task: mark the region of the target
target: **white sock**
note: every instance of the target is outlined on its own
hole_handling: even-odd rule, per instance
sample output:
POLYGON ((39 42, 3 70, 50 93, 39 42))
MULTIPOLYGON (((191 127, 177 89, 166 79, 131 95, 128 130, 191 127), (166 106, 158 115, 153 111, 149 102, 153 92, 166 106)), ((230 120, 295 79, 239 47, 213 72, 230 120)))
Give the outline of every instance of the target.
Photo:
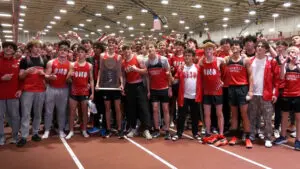
POLYGON ((59 137, 62 138, 66 137, 66 133, 65 135, 64 131, 59 131, 59 137))
POLYGON ((50 131, 48 131, 46 130, 43 135, 42 138, 43 139, 47 139, 49 137, 50 131))
POLYGON ((70 139, 73 135, 74 137, 74 131, 70 131, 66 138, 66 139, 70 139))
POLYGON ((86 138, 90 137, 89 136, 86 130, 84 130, 83 132, 82 130, 82 135, 86 138))

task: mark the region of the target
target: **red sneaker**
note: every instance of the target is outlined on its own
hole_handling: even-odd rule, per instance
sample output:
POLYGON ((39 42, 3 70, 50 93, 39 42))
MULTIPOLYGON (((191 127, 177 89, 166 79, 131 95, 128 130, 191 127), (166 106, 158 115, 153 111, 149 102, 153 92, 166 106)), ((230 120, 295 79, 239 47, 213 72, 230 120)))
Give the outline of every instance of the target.
POLYGON ((218 147, 220 146, 224 146, 228 144, 228 142, 226 138, 226 137, 223 136, 225 135, 219 135, 217 139, 219 140, 213 144, 218 147))
POLYGON ((247 149, 251 149, 253 147, 252 143, 250 139, 246 139, 245 141, 245 145, 247 149))
POLYGON ((217 135, 211 135, 207 142, 209 144, 213 144, 218 141, 219 136, 217 135))
POLYGON ((229 145, 233 145, 232 146, 236 144, 237 140, 238 139, 234 136, 235 137, 232 137, 229 143, 229 145))

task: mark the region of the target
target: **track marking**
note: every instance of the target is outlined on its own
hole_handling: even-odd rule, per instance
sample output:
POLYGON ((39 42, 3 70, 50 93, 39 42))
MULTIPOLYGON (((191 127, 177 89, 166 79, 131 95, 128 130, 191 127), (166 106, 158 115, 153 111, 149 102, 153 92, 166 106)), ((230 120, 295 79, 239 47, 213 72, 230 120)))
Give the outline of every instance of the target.
POLYGON ((69 153, 71 157, 75 163, 77 165, 78 169, 84 169, 83 165, 81 163, 71 148, 68 144, 66 140, 64 138, 60 138, 65 147, 69 153))
MULTIPOLYGON (((234 153, 230 151, 217 147, 213 145, 208 145, 211 147, 223 152, 228 154, 237 158, 245 161, 260 167, 266 169, 273 169, 269 167, 254 161, 240 155, 234 153)), ((189 135, 183 133, 182 135, 188 138, 192 139, 194 138, 189 135)), ((169 129, 172 131, 177 132, 177 131, 173 129, 169 129)))
POLYGON ((280 144, 280 146, 283 146, 294 150, 295 148, 289 145, 285 144, 280 144))
POLYGON ((159 156, 152 152, 136 142, 131 139, 127 137, 124 138, 133 144, 147 153, 153 157, 161 162, 167 166, 172 169, 177 169, 177 167, 176 167, 165 160, 159 156))

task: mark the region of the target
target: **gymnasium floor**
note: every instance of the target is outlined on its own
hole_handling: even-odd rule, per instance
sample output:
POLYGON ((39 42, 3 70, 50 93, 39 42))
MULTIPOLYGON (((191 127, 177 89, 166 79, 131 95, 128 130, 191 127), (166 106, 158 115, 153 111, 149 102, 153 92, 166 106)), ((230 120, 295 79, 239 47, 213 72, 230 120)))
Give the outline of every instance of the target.
MULTIPOLYGON (((48 139, 38 143, 29 141, 26 146, 22 148, 18 148, 14 145, 8 144, 0 147, 0 169, 15 169, 19 168, 26 169, 87 169, 161 169, 167 168, 190 169, 234 169, 232 168, 242 169, 263 168, 268 169, 272 168, 285 169, 295 169, 300 168, 299 158, 300 156, 299 152, 293 150, 293 140, 289 140, 288 145, 274 146, 270 149, 265 148, 263 142, 255 143, 253 149, 248 150, 243 145, 229 146, 225 146, 220 148, 209 145, 204 145, 191 139, 191 131, 186 131, 183 138, 177 142, 169 141, 165 141, 162 137, 148 141, 141 137, 119 139, 115 136, 107 139, 97 136, 93 136, 89 138, 83 138, 78 132, 71 140, 59 139, 58 136, 53 136, 48 139)), ((10 142, 10 129, 6 129, 6 137, 10 142)))

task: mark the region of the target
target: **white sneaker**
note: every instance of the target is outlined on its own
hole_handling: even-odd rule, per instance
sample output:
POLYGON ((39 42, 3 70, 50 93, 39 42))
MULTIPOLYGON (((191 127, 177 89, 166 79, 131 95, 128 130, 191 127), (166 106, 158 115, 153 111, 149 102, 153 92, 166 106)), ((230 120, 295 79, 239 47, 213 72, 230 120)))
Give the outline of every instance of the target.
POLYGON ((66 137, 67 140, 71 138, 73 135, 74 137, 74 131, 70 131, 68 135, 66 137))
POLYGON ((205 127, 202 127, 201 132, 202 135, 205 135, 206 132, 205 127))
POLYGON ((280 137, 280 133, 279 130, 275 129, 274 132, 274 136, 275 138, 279 138, 280 137))
POLYGON ((66 137, 66 133, 65 135, 64 131, 59 131, 59 137, 62 138, 66 137))
POLYGON ((296 138, 296 131, 295 131, 290 134, 290 135, 292 138, 296 138))
POLYGON ((265 147, 267 148, 271 148, 272 146, 272 142, 270 140, 266 140, 265 143, 265 147))
POLYGON ((175 126, 174 122, 172 121, 170 124, 170 128, 174 128, 175 126))
POLYGON ((3 146, 5 144, 5 140, 4 136, 0 138, 0 146, 3 146))
POLYGON ((143 135, 147 140, 151 140, 152 139, 152 135, 150 134, 149 130, 145 130, 143 133, 143 135))
POLYGON ((86 130, 84 130, 83 132, 82 130, 82 135, 86 138, 90 137, 89 136, 86 130))
POLYGON ((136 129, 131 129, 130 131, 126 136, 130 138, 134 137, 136 133, 136 129))
POLYGON ((50 131, 45 131, 42 137, 42 139, 48 139, 49 137, 50 131))
POLYGON ((265 134, 259 133, 258 136, 261 140, 264 140, 265 136, 263 135, 265 134))

